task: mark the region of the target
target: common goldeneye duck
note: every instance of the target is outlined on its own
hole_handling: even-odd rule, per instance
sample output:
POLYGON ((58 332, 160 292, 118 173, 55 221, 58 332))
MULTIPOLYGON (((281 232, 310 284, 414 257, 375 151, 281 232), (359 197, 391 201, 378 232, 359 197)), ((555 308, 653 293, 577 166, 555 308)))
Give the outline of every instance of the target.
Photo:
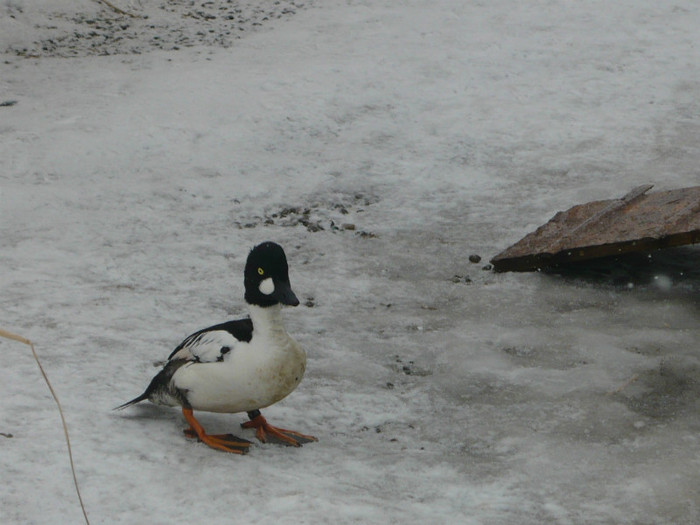
POLYGON ((296 306, 300 303, 290 286, 287 260, 283 248, 274 242, 265 242, 255 247, 248 256, 244 272, 245 298, 249 308, 249 317, 218 324, 191 334, 176 347, 161 370, 152 380, 143 394, 116 408, 122 409, 145 400, 168 406, 181 406, 184 417, 190 426, 184 432, 187 437, 196 438, 214 449, 241 454, 247 452, 251 442, 230 434, 208 435, 193 415, 193 410, 226 413, 247 412, 250 421, 243 423, 242 428, 256 428, 256 436, 261 442, 274 441, 296 446, 316 440, 313 436, 271 426, 260 413, 260 409, 267 407, 283 399, 297 387, 303 377, 306 361, 305 351, 286 333, 281 316, 281 305, 296 306))

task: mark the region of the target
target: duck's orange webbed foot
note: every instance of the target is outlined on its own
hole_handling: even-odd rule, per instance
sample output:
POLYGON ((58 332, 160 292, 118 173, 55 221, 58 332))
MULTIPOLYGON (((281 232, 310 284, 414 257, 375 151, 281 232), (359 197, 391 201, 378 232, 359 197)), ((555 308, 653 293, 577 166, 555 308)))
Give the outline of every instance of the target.
POLYGON ((251 420, 240 425, 244 428, 256 428, 256 438, 264 443, 268 442, 299 447, 306 443, 318 441, 316 437, 299 433, 295 431, 274 427, 268 423, 258 410, 248 412, 249 419, 251 420))
POLYGON ((194 417, 192 409, 186 408, 182 408, 183 414, 190 427, 184 430, 185 436, 189 438, 195 438, 212 448, 226 452, 240 454, 246 454, 249 450, 249 448, 252 443, 249 441, 231 434, 210 435, 205 432, 203 428, 194 417))

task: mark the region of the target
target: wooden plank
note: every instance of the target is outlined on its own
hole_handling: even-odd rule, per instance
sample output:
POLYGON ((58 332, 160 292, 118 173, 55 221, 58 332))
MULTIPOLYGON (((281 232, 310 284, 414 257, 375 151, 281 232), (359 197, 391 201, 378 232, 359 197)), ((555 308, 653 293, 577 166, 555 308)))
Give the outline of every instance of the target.
POLYGON ((652 185, 646 185, 636 188, 620 199, 596 201, 578 205, 557 214, 548 222, 490 260, 496 271, 532 271, 553 266, 560 266, 572 262, 637 251, 647 251, 700 242, 700 186, 647 194, 652 185))
POLYGON ((580 235, 585 228, 593 226, 612 214, 621 211, 632 202, 643 195, 650 190, 654 185, 648 184, 636 188, 621 198, 613 201, 575 227, 553 243, 549 248, 548 252, 552 253, 565 248, 574 240, 577 235, 580 235))

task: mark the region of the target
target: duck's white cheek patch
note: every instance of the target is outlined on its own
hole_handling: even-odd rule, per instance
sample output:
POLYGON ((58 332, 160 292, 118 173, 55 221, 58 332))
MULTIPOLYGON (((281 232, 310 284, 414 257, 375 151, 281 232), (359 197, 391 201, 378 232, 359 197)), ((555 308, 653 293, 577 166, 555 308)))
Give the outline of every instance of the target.
POLYGON ((267 278, 262 281, 259 285, 259 290, 262 294, 266 295, 270 295, 271 294, 275 291, 275 287, 272 278, 267 278))

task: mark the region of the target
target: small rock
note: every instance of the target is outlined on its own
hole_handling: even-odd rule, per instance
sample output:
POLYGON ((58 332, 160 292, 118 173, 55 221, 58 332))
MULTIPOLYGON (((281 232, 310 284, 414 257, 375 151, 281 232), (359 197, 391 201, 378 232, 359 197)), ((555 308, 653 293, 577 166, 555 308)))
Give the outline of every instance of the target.
POLYGON ((279 213, 279 217, 284 218, 290 215, 291 214, 298 214, 299 212, 298 208, 290 207, 289 207, 282 209, 279 213))
POLYGON ((479 263, 481 260, 481 256, 480 256, 476 254, 473 254, 469 256, 469 261, 472 263, 479 263))
POLYGON ((343 223, 341 227, 342 227, 343 230, 347 230, 354 231, 356 228, 355 224, 351 223, 343 223))

